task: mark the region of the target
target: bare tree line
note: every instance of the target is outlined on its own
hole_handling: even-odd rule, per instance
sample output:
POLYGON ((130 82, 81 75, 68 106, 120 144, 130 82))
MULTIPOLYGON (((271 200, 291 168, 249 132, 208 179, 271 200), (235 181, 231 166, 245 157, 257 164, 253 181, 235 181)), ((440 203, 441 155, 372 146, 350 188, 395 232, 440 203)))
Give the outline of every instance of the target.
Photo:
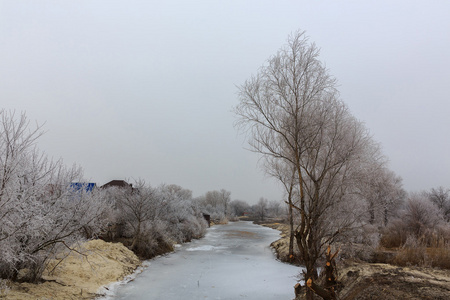
POLYGON ((32 126, 24 113, 19 114, 1 109, 0 114, 0 278, 34 282, 39 280, 50 259, 56 258, 58 253, 65 250, 73 251, 79 243, 91 238, 100 237, 109 240, 122 242, 144 258, 170 250, 174 243, 179 243, 203 236, 207 225, 198 206, 193 200, 191 191, 175 185, 163 185, 154 188, 139 179, 133 188, 115 189, 88 189, 86 185, 76 186, 72 183, 85 183, 81 167, 77 166, 67 167, 62 160, 52 160, 38 150, 36 143, 43 133, 42 126, 38 124, 32 126))
MULTIPOLYGON (((304 279, 315 285, 319 282, 318 269, 323 261, 326 247, 351 242, 364 242, 365 238, 379 240, 380 229, 389 227, 396 220, 419 219, 412 213, 418 210, 418 202, 403 190, 401 178, 387 168, 387 160, 363 123, 354 117, 339 96, 336 80, 319 59, 319 49, 303 32, 299 31, 289 36, 287 43, 274 55, 249 79, 239 87, 239 103, 234 109, 237 119, 236 125, 247 137, 251 151, 262 155, 264 168, 267 173, 278 180, 284 188, 291 234, 290 254, 293 254, 294 239, 298 249, 301 262, 305 266, 304 279)), ((448 190, 433 190, 429 198, 448 220, 449 208, 447 204, 448 190)), ((306 289, 306 299, 313 299, 313 289, 306 289)), ((425 219, 417 224, 417 232, 421 232, 425 219)), ((325 299, 332 299, 331 286, 325 299)), ((434 215, 429 207, 422 212, 425 218, 426 211, 434 215)))

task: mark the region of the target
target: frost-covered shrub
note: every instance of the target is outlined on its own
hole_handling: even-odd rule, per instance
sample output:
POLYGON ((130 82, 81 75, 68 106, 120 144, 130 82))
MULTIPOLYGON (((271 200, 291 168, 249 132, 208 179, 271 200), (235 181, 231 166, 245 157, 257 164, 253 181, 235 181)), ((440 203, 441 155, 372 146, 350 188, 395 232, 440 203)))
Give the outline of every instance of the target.
POLYGON ((114 211, 112 221, 122 225, 121 237, 125 239, 125 243, 142 258, 149 258, 173 250, 173 244, 189 241, 193 238, 199 238, 203 236, 207 225, 202 216, 198 208, 192 200, 192 192, 175 185, 162 185, 156 188, 151 187, 141 180, 135 182, 134 189, 108 189, 106 193, 113 203, 114 211))
POLYGON ((39 279, 49 259, 53 257, 61 248, 69 248, 75 243, 88 235, 92 236, 97 234, 103 226, 105 206, 101 200, 102 196, 100 191, 88 191, 82 186, 78 191, 71 188, 71 182, 82 182, 82 170, 78 167, 67 168, 62 161, 55 161, 48 159, 46 155, 38 151, 34 144, 36 140, 40 135, 40 127, 32 131, 24 114, 16 119, 15 113, 0 112, 0 269, 0 278, 19 279, 25 281, 35 281, 39 279))
POLYGON ((223 207, 219 205, 217 206, 213 206, 212 204, 208 204, 204 205, 201 202, 197 204, 201 209, 203 213, 210 215, 211 220, 212 220, 216 223, 222 223, 221 221, 225 220, 226 218, 226 216, 223 211, 223 207))
POLYGON ((213 222, 218 223, 228 223, 228 216, 230 216, 231 207, 230 204, 230 198, 231 192, 222 189, 219 191, 209 191, 203 196, 196 198, 195 201, 202 213, 208 214, 213 222))
POLYGON ((426 192, 424 193, 427 198, 438 208, 443 215, 446 221, 450 223, 450 189, 445 189, 444 187, 440 187, 438 188, 432 188, 430 192, 426 192))
POLYGON ((407 238, 409 234, 409 231, 402 219, 393 219, 387 227, 381 230, 381 234, 380 245, 387 248, 396 248, 400 247, 405 243, 407 238))
POLYGON ((143 224, 142 233, 132 247, 132 250, 139 256, 144 259, 149 258, 172 251, 173 251, 173 242, 168 232, 167 223, 163 221, 148 221, 143 224))
POLYGON ((62 186, 59 195, 51 194, 18 195, 17 200, 13 199, 10 203, 16 203, 2 219, 2 239, 0 243, 0 248, 3 255, 0 256, 1 276, 5 278, 11 278, 16 279, 21 269, 27 269, 31 271, 22 276, 21 280, 28 281, 35 281, 39 278, 49 258, 52 258, 61 248, 70 248, 76 242, 84 239, 86 235, 93 236, 99 233, 104 224, 102 216, 104 208, 100 200, 101 196, 95 192, 75 194, 64 191, 69 186, 62 186), (18 206, 16 201, 21 201, 18 206))
POLYGON ((441 229, 447 226, 440 211, 425 197, 418 194, 412 194, 406 203, 398 218, 392 221, 382 232, 381 245, 385 247, 400 247, 404 245, 409 237, 412 236, 422 244, 427 246, 431 246, 434 240, 439 239, 445 231, 441 229))
POLYGON ((173 185, 171 186, 164 186, 160 187, 161 192, 170 204, 169 210, 170 212, 168 221, 173 225, 171 228, 176 241, 177 242, 184 242, 192 240, 194 238, 199 238, 203 236, 206 230, 207 225, 197 204, 192 200, 191 193, 182 192, 182 188, 178 188, 179 192, 177 193, 171 193, 169 198, 166 190, 172 188, 173 190, 173 185))
POLYGON ((430 202, 426 199, 418 195, 413 195, 408 201, 402 218, 406 224, 410 229, 411 233, 418 237, 423 237, 427 235, 433 231, 437 226, 443 222, 443 217, 440 211, 430 202))

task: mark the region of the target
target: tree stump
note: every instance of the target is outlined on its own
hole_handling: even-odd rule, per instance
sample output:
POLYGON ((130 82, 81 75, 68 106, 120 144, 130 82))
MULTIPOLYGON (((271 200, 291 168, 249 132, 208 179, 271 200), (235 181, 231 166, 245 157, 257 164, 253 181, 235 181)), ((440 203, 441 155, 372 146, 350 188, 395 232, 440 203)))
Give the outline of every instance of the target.
POLYGON ((325 300, 336 300, 337 298, 335 288, 337 284, 336 275, 336 264, 334 260, 339 250, 335 253, 331 255, 331 248, 332 247, 328 246, 326 256, 325 276, 324 281, 324 287, 317 285, 310 277, 306 282, 306 286, 310 289, 316 294, 321 297, 325 300))

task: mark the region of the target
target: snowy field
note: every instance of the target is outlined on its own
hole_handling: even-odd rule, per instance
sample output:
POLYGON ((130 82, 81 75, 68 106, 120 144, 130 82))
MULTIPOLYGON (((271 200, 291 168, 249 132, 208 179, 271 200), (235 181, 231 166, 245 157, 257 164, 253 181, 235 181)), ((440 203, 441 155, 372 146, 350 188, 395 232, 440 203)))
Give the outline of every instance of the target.
POLYGON ((151 300, 162 299, 166 300, 227 299, 289 300, 294 298, 294 288, 301 268, 278 262, 269 246, 271 242, 279 239, 279 231, 253 224, 249 222, 234 222, 226 225, 217 225, 209 229, 205 238, 188 243, 176 248, 176 252, 148 261, 145 270, 132 281, 123 285, 115 285, 113 293, 108 299, 142 299, 151 300))

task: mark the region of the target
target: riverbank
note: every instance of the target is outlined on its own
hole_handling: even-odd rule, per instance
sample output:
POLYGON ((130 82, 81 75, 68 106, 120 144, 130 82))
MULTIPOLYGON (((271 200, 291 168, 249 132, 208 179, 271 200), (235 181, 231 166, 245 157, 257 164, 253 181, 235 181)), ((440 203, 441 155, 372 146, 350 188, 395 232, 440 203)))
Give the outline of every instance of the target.
POLYGON ((295 265, 300 266, 298 248, 294 243, 293 250, 294 253, 292 257, 289 254, 289 236, 290 232, 289 229, 289 225, 281 222, 255 222, 256 224, 271 228, 280 231, 280 239, 276 240, 277 241, 272 242, 270 246, 274 249, 278 260, 295 265))
MULTIPOLYGON (((447 299, 450 292, 450 270, 433 268, 415 267, 404 267, 383 263, 371 263, 358 260, 352 260, 348 259, 339 261, 338 266, 339 281, 341 285, 341 289, 339 293, 340 299, 351 300, 364 300, 368 299, 377 300, 416 299, 426 299, 443 300, 447 299)), ((270 245, 275 251, 278 258, 282 261, 289 262, 288 252, 289 236, 289 228, 287 224, 273 223, 262 223, 261 225, 281 231, 281 238, 270 245)), ((305 299, 300 295, 297 300, 305 299)))
POLYGON ((58 260, 52 260, 44 272, 43 282, 35 284, 27 283, 7 282, 0 291, 0 299, 22 300, 33 299, 93 299, 98 296, 102 295, 102 287, 113 282, 122 280, 128 275, 132 274, 141 263, 138 257, 130 250, 120 243, 108 243, 101 240, 93 240, 80 245, 77 250, 70 253, 61 253, 61 257, 68 255, 60 264, 58 260))

